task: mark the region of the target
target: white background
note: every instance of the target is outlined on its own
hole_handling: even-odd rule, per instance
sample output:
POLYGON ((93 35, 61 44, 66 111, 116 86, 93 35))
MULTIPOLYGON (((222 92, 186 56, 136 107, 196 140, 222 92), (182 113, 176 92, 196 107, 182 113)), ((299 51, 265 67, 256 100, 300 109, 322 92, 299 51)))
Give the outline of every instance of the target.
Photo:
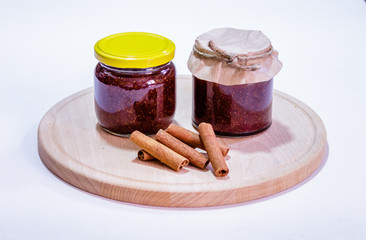
POLYGON ((176 2, 159 0, 141 1, 91 1, 65 0, 61 1, 21 0, 7 1, 1 0, 0 7, 0 239, 352 239, 366 239, 366 126, 365 102, 366 88, 366 4, 363 0, 251 1, 244 0, 208 1, 189 0, 176 2), (179 74, 189 74, 186 63, 196 36, 216 27, 230 27, 262 30, 271 40, 273 45, 279 52, 284 67, 275 79, 275 88, 301 100, 318 113, 327 128, 329 152, 322 167, 307 181, 280 194, 260 200, 230 206, 192 209, 177 209, 143 206, 113 201, 87 193, 73 187, 57 178, 42 164, 37 151, 37 127, 42 117, 55 103, 76 92, 92 86, 93 69, 97 62, 93 55, 93 45, 97 40, 111 34, 128 31, 146 31, 161 34, 173 40, 177 46, 174 62, 179 74))

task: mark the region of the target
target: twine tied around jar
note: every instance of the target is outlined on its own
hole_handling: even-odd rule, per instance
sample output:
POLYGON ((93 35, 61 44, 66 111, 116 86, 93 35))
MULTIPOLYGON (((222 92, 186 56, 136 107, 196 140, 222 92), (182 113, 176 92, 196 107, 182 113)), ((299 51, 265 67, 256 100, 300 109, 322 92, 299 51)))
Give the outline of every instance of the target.
POLYGON ((215 55, 203 52, 197 49, 195 45, 193 49, 195 51, 194 52, 204 57, 211 58, 219 60, 224 60, 227 64, 231 66, 239 69, 246 70, 255 71, 260 69, 262 67, 258 64, 248 65, 248 60, 252 60, 261 58, 266 57, 272 54, 273 50, 272 45, 266 52, 254 55, 244 55, 234 54, 227 52, 223 49, 219 48, 213 40, 208 41, 208 47, 213 51, 217 53, 219 55, 215 55))

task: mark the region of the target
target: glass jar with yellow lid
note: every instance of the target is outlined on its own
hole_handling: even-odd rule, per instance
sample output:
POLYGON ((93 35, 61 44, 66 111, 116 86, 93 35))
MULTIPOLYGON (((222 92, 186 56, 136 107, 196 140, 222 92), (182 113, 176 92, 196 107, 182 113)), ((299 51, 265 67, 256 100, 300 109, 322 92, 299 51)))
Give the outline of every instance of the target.
POLYGON ((94 81, 94 91, 95 109, 98 122, 107 132, 117 135, 123 136, 127 136, 135 130, 138 130, 146 134, 154 134, 160 129, 166 129, 173 120, 175 111, 176 99, 176 71, 172 59, 174 58, 175 46, 172 41, 162 36, 155 34, 143 32, 127 32, 109 36, 100 40, 94 46, 95 56, 99 61, 95 68, 94 81))

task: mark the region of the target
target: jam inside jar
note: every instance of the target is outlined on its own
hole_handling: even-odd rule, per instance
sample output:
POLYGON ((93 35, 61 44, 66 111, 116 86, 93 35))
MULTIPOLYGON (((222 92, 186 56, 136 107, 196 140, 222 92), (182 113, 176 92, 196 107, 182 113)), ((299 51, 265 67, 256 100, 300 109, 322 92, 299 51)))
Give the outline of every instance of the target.
POLYGON ((272 106, 273 84, 273 79, 266 81, 255 83, 251 83, 229 86, 199 79, 193 75, 193 125, 197 126, 202 122, 211 123, 216 134, 224 136, 241 136, 253 134, 260 132, 268 128, 272 122, 272 106))
POLYGON ((154 134, 160 129, 166 129, 173 120, 175 110, 176 94, 176 72, 174 63, 170 62, 160 66, 144 69, 124 69, 111 67, 102 63, 98 63, 95 69, 94 85, 95 107, 96 115, 99 123, 104 129, 113 134, 118 135, 127 135, 131 133, 136 129, 146 134, 154 134))

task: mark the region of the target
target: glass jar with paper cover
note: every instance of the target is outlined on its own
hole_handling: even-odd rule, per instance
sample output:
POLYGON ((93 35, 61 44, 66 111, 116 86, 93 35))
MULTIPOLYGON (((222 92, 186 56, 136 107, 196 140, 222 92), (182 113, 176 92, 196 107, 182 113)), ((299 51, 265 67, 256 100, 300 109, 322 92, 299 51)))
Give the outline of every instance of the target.
POLYGON ((197 37, 192 51, 188 61, 188 67, 193 76, 193 108, 192 117, 193 125, 197 126, 202 122, 206 122, 212 125, 216 134, 227 136, 240 136, 258 133, 270 127, 272 119, 273 77, 282 69, 282 64, 278 59, 278 52, 274 50, 270 41, 261 31, 229 28, 218 28, 205 33, 197 37))

